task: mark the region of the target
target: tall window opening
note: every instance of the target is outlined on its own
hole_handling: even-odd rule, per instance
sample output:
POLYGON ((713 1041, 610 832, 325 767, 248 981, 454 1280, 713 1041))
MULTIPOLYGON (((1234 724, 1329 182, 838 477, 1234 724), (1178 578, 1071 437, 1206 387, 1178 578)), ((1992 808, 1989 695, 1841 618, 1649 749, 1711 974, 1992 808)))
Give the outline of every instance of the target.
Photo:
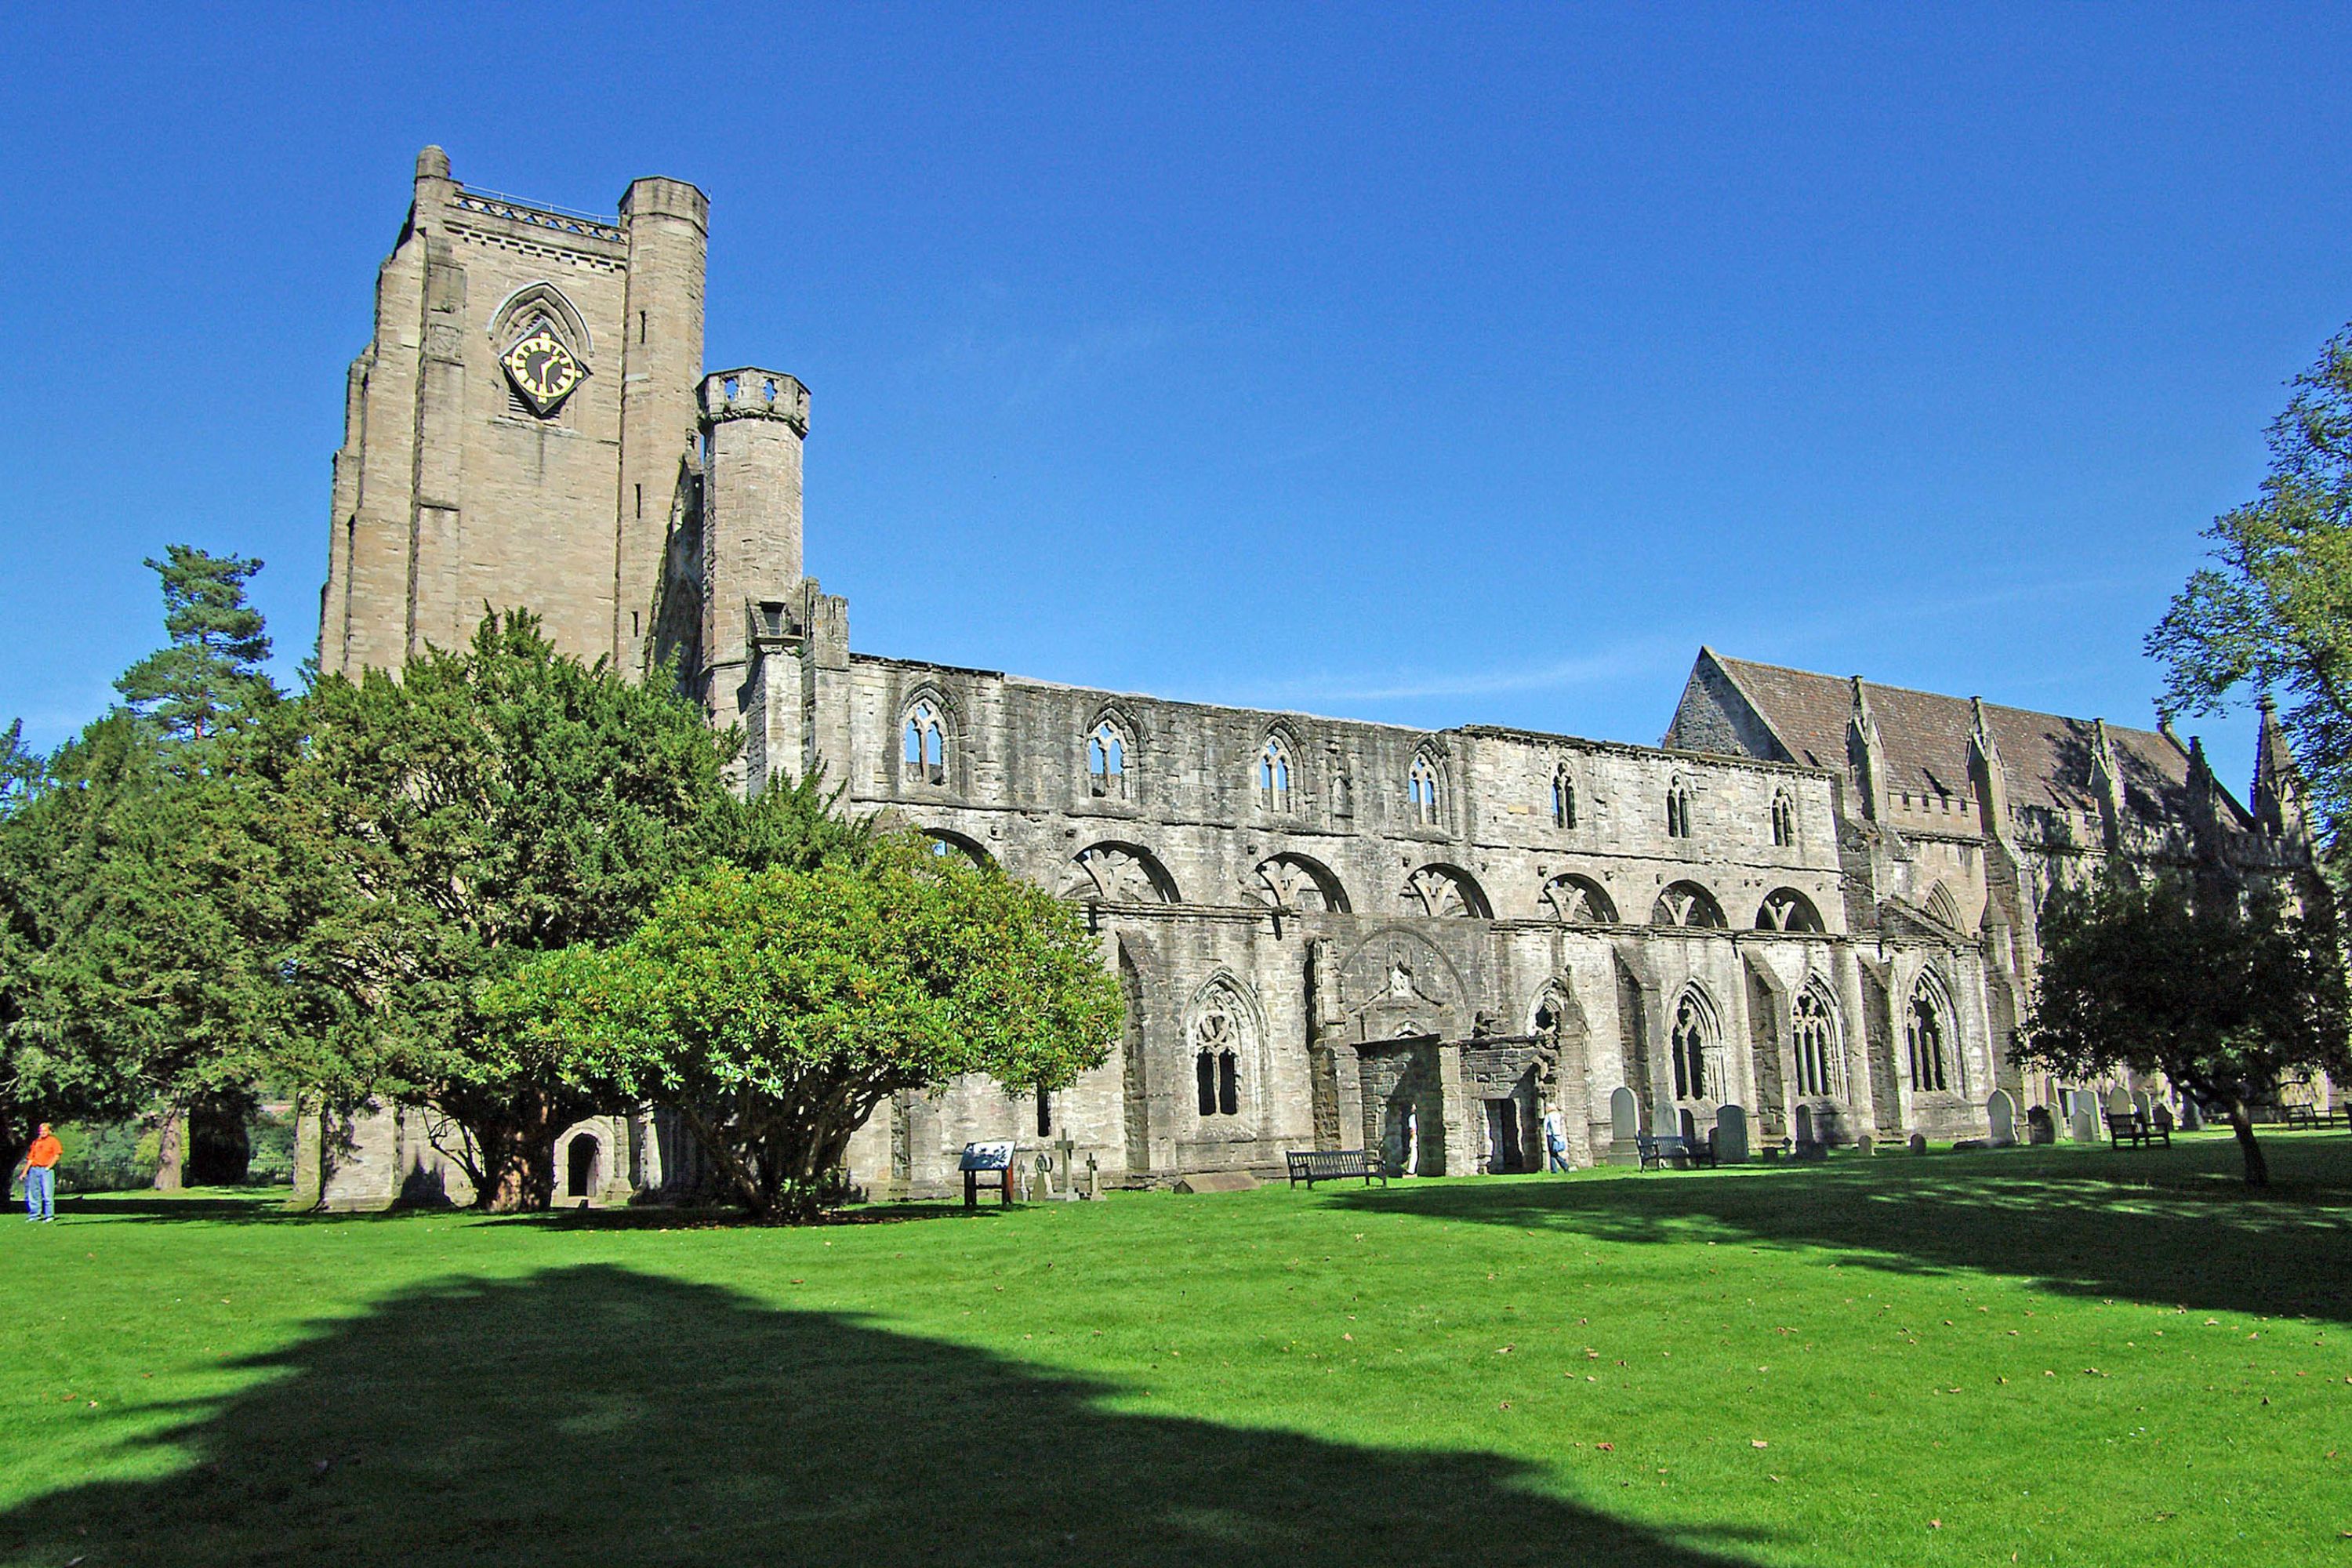
POLYGON ((1790 847, 1796 843, 1795 812, 1793 802, 1784 790, 1776 794, 1771 805, 1770 819, 1773 844, 1777 847, 1790 847))
POLYGON ((1408 795, 1413 821, 1424 826, 1437 826, 1442 818, 1441 773, 1433 758, 1424 752, 1416 754, 1408 771, 1408 795))
POLYGON ((1277 735, 1266 739, 1257 767, 1257 794, 1261 807, 1271 812, 1288 813, 1292 810, 1294 766, 1288 750, 1282 738, 1277 735))
POLYGON ((1223 981, 1213 984, 1197 1006, 1192 1038, 1195 1052, 1197 1109, 1202 1118, 1239 1116, 1242 1104, 1242 1069, 1246 1027, 1240 1000, 1223 981))
POLYGON ((1915 1092, 1941 1092, 1948 1090, 1948 1012, 1943 996, 1931 973, 1925 973, 1914 987, 1908 1012, 1906 1034, 1912 1084, 1915 1092))
POLYGON ((1053 1121, 1049 1091, 1041 1084, 1035 1088, 1035 1117, 1037 1137, 1044 1138, 1050 1136, 1053 1131, 1053 1121))
POLYGON ((1556 770, 1552 783, 1551 809, 1555 826, 1573 829, 1578 824, 1578 804, 1575 783, 1564 763, 1556 770))
POLYGON ((1129 747, 1126 736, 1116 723, 1107 719, 1098 723, 1087 739, 1087 763, 1090 795, 1098 798, 1124 799, 1128 797, 1128 763, 1129 747))
POLYGON ((902 773, 908 783, 941 785, 946 783, 945 752, 945 723, 936 705, 928 698, 916 702, 907 712, 902 733, 902 773))
POLYGON ((1670 837, 1688 837, 1692 836, 1692 796, 1687 784, 1678 777, 1670 784, 1666 796, 1666 831, 1670 837))
POLYGON ((1792 1039, 1797 1089, 1801 1096, 1829 1097, 1839 1093, 1842 1047, 1833 1005, 1816 978, 1801 992, 1792 1007, 1792 1039))
POLYGON ((1719 1086, 1714 1082, 1710 1066, 1715 1038, 1714 1020, 1705 1000, 1695 991, 1685 991, 1677 1003, 1670 1037, 1670 1053, 1675 1096, 1679 1100, 1707 1098, 1715 1094, 1719 1086))

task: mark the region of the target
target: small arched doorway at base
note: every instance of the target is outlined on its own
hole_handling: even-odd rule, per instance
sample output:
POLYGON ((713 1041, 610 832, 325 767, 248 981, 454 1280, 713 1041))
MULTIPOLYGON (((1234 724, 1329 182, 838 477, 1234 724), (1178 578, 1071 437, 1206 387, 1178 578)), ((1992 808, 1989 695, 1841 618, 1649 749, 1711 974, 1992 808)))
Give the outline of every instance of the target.
POLYGON ((582 1133, 571 1139, 566 1148, 564 1195, 569 1199, 586 1200, 593 1197, 596 1189, 600 1150, 599 1141, 591 1134, 582 1133))

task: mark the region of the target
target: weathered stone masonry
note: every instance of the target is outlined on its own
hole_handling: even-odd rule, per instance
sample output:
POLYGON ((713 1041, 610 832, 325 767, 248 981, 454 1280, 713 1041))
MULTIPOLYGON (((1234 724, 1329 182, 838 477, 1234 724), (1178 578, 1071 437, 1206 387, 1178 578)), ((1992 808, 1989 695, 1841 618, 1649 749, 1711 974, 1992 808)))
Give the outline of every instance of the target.
MULTIPOLYGON (((409 217, 379 279, 374 340, 352 367, 320 639, 324 668, 352 670, 466 637, 483 604, 535 609, 562 647, 641 675, 673 664, 716 724, 743 727, 745 789, 823 768, 859 809, 888 811, 963 853, 1084 903, 1129 1003, 1120 1047, 1076 1085, 1049 1094, 970 1079, 890 1105, 855 1141, 852 1178, 877 1194, 943 1191, 967 1139, 1066 1140, 1112 1182, 1160 1182, 1196 1170, 1276 1169, 1286 1148, 1377 1146, 1424 1174, 1539 1167, 1542 1115, 1559 1110, 1577 1163, 1629 1156, 1636 1130, 1693 1132, 1742 1121, 1756 1144, 1982 1134, 1996 1089, 2016 1109, 2060 1091, 2021 1081, 2001 1058, 2034 961, 2033 913, 2047 888, 2105 854, 2226 865, 2251 875, 2308 868, 2308 844, 2273 738, 2253 813, 2229 798, 2194 752, 2161 737, 1701 655, 1663 748, 1475 726, 1441 731, 1176 702, 851 651, 847 604, 803 574, 802 499, 809 392, 782 371, 702 369, 703 196, 680 181, 638 180, 607 220, 469 192, 428 148, 409 217), (534 331, 556 340, 581 374, 552 410, 536 407, 500 360, 534 331)), ((382 1110, 331 1128, 307 1123, 306 1179, 335 1205, 450 1194, 462 1185, 415 1111, 382 1110)), ((665 1185, 688 1156, 676 1131, 644 1114, 582 1124, 558 1151, 559 1191, 600 1202, 665 1185)))

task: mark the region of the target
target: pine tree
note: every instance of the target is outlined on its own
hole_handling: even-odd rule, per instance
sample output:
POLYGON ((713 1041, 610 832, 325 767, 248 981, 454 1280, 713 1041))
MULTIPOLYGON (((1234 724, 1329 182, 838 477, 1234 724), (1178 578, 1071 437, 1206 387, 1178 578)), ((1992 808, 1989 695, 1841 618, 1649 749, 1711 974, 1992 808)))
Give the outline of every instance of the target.
POLYGON ((262 668, 272 651, 262 614, 246 603, 246 584, 264 564, 258 559, 214 555, 191 546, 173 544, 165 560, 144 563, 161 576, 169 646, 133 664, 115 683, 129 707, 176 742, 201 742, 244 722, 278 698, 278 689, 262 668))

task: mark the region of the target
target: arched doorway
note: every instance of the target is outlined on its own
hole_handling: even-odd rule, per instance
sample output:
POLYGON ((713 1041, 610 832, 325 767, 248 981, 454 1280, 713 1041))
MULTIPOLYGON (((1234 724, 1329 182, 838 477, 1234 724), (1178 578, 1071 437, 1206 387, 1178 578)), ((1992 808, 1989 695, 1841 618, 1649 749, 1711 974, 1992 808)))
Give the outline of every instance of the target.
POLYGON ((564 1167, 564 1195, 567 1199, 586 1200, 593 1197, 600 1184, 602 1142, 593 1134, 581 1133, 572 1138, 566 1146, 564 1167))

